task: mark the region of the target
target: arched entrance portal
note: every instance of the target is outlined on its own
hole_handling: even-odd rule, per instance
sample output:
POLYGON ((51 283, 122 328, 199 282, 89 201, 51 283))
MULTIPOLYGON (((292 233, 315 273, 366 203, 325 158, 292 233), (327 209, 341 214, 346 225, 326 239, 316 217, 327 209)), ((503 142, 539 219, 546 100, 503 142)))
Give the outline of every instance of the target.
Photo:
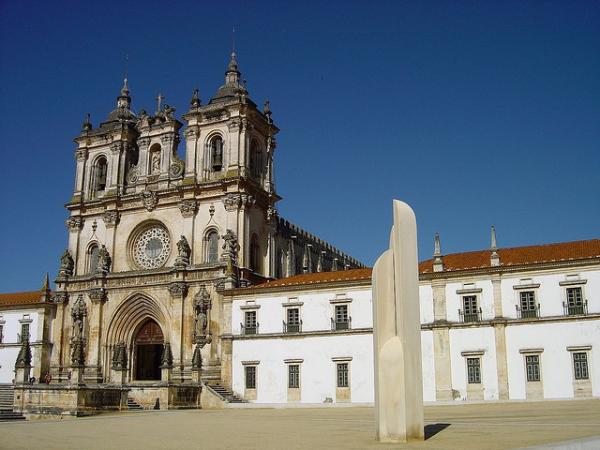
POLYGON ((159 325, 153 320, 149 319, 140 328, 135 338, 135 346, 134 350, 135 358, 135 380, 161 380, 161 372, 160 365, 164 342, 163 334, 159 325))

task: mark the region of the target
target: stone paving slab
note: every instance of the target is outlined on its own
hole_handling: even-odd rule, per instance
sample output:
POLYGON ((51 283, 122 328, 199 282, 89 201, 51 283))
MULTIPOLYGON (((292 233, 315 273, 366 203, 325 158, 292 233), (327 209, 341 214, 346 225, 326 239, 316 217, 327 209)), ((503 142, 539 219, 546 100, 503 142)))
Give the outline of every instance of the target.
POLYGON ((5 449, 257 449, 265 450, 322 449, 382 449, 397 448, 420 449, 512 449, 563 441, 600 436, 600 399, 576 401, 551 401, 540 403, 498 403, 463 405, 425 406, 425 412, 427 441, 401 445, 378 444, 374 440, 374 409, 365 407, 305 409, 239 409, 130 412, 75 419, 34 421, 15 423, 0 423, 0 448, 5 449))

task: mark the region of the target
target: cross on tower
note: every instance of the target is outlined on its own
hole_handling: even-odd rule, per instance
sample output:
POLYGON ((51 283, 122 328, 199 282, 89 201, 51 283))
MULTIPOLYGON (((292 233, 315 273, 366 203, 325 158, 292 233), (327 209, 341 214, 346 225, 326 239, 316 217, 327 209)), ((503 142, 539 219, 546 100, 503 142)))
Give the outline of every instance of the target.
POLYGON ((161 107, 162 101, 166 98, 160 93, 159 93, 156 99, 157 99, 157 113, 161 111, 161 107))

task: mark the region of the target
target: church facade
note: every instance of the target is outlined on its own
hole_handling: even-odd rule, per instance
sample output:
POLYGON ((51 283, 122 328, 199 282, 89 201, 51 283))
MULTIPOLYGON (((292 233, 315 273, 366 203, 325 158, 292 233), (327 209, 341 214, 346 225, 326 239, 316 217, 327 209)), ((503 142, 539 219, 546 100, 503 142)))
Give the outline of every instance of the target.
POLYGON ((205 106, 195 90, 188 110, 179 122, 172 107, 162 103, 160 95, 155 113, 133 112, 127 79, 107 120, 94 127, 88 118, 76 140, 74 193, 67 205, 68 246, 62 258, 53 299, 57 309, 52 324, 52 349, 49 358, 42 358, 40 373, 49 373, 54 384, 70 383, 101 384, 129 384, 155 382, 190 383, 202 365, 202 377, 219 382, 222 346, 220 291, 298 273, 348 269, 362 266, 358 261, 279 216, 275 205, 280 199, 275 189, 273 167, 277 130, 268 103, 259 111, 241 80, 235 52, 225 72, 225 82, 205 106), (183 145, 183 158, 178 155, 180 139, 183 145))

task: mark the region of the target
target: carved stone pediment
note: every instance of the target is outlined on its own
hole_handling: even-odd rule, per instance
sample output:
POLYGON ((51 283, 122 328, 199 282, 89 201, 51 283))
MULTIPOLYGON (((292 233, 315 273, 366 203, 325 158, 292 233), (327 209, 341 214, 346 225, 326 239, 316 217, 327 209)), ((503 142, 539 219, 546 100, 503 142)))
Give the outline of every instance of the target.
POLYGON ((82 228, 83 226, 84 221, 83 217, 79 216, 70 216, 65 222, 67 226, 70 230, 77 230, 82 228))
POLYGON ((184 297, 187 295, 188 287, 186 283, 182 282, 174 282, 169 285, 168 289, 170 294, 173 298, 184 297))
POLYGON ((196 200, 192 199, 188 199, 181 201, 178 206, 183 217, 191 217, 195 215, 198 210, 198 205, 196 200))
POLYGON ((143 204, 147 211, 153 211, 158 203, 158 199, 157 195, 154 191, 146 190, 140 193, 140 200, 141 198, 143 204))
POLYGON ((120 219, 120 214, 118 211, 112 210, 110 211, 105 211, 103 215, 103 220, 107 228, 110 228, 115 226, 119 223, 120 219))

